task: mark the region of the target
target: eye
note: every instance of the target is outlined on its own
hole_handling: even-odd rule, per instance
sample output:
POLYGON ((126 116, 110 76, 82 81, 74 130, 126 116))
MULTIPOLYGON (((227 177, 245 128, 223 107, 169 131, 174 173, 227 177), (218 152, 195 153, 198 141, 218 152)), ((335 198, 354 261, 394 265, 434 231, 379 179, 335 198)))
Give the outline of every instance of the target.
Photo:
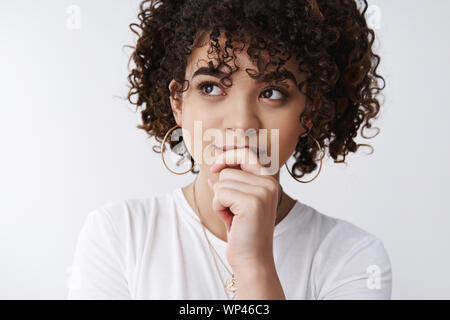
MULTIPOLYGON (((216 83, 211 81, 206 80, 201 82, 197 85, 197 89, 199 90, 202 95, 209 96, 222 96, 221 90, 220 86, 216 83), (214 88, 215 87, 218 89, 214 90, 214 88)), ((273 100, 285 101, 289 96, 289 95, 286 91, 280 88, 274 87, 269 87, 264 90, 261 94, 262 98, 266 98, 273 100), (273 95, 273 92, 278 92, 278 94, 273 95), (273 96, 275 96, 275 99, 271 99, 273 96)))
POLYGON ((220 88, 216 83, 209 81, 202 81, 202 82, 198 84, 197 88, 200 92, 202 94, 208 96, 212 96, 221 95, 220 92, 220 88), (219 92, 217 89, 216 91, 210 89, 214 87, 215 87, 219 88, 219 92), (205 91, 206 88, 206 93, 205 91))
POLYGON ((278 97, 277 98, 273 100, 279 100, 281 101, 287 98, 288 96, 288 94, 283 90, 276 88, 268 88, 261 94, 263 97, 264 98, 270 98, 272 97, 275 95, 271 94, 266 94, 269 93, 278 92, 278 94, 274 97, 278 97))

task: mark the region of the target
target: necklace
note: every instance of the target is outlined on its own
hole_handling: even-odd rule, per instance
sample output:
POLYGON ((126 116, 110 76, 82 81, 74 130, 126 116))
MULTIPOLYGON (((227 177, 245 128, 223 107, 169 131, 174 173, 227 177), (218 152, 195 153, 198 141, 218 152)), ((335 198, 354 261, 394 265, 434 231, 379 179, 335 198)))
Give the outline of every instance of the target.
MULTIPOLYGON (((215 263, 216 268, 224 288, 225 294, 229 300, 230 299, 227 290, 233 293, 237 292, 236 291, 236 280, 233 273, 227 268, 225 264, 220 257, 220 256, 212 245, 207 236, 206 232, 205 227, 202 221, 200 211, 196 199, 195 187, 197 179, 193 182, 193 199, 202 228, 204 235, 206 239, 215 263), (216 257, 217 256, 224 267, 231 276, 231 277, 224 282, 220 271, 217 264, 216 257)), ((277 212, 282 199, 282 188, 280 184, 280 197, 277 206, 277 212)), ((232 299, 236 298, 234 295, 232 299)))

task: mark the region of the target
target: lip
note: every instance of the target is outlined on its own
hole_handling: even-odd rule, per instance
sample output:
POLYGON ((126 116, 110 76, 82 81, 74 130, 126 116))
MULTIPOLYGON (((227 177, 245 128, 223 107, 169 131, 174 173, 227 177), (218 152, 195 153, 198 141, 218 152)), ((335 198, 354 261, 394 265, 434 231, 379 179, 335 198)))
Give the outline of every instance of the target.
POLYGON ((228 150, 235 149, 248 148, 254 152, 254 153, 258 154, 258 150, 260 154, 261 153, 263 151, 258 148, 251 146, 246 145, 244 146, 227 146, 219 147, 215 145, 212 146, 214 146, 216 150, 223 152, 227 151, 228 150))

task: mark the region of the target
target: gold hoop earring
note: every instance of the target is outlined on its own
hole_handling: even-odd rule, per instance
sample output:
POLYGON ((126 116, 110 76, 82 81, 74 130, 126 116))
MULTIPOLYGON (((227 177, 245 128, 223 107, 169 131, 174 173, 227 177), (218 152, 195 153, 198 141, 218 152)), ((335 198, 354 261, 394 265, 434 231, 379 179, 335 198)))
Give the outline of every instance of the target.
POLYGON ((317 177, 320 173, 322 166, 322 161, 325 155, 325 153, 323 149, 321 147, 319 142, 312 136, 310 137, 314 139, 314 140, 318 146, 318 147, 321 151, 320 164, 318 172, 314 178, 310 180, 306 181, 302 181, 297 179, 290 171, 288 168, 287 163, 285 163, 285 166, 290 175, 297 181, 303 183, 309 183, 316 179, 317 177))
POLYGON ((195 164, 195 162, 193 163, 191 168, 185 172, 179 173, 172 170, 168 167, 165 161, 164 157, 165 143, 168 136, 172 131, 179 127, 181 128, 182 127, 177 124, 177 125, 171 128, 166 134, 161 144, 161 154, 163 163, 168 170, 173 173, 179 175, 183 175, 189 172, 194 168, 195 164))

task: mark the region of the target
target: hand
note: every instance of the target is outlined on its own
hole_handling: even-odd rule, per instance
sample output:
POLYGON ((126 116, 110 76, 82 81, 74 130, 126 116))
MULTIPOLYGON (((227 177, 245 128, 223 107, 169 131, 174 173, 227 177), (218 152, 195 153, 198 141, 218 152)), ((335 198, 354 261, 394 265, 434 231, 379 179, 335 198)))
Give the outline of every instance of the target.
POLYGON ((273 265, 273 236, 276 218, 279 195, 279 185, 277 180, 272 176, 268 174, 268 169, 261 165, 255 153, 248 148, 241 148, 228 150, 219 155, 210 169, 212 173, 219 173, 218 182, 208 181, 214 192, 213 205, 214 210, 226 225, 228 242, 226 256, 232 268, 245 268, 262 264, 273 265), (243 170, 230 167, 239 167, 243 170))

